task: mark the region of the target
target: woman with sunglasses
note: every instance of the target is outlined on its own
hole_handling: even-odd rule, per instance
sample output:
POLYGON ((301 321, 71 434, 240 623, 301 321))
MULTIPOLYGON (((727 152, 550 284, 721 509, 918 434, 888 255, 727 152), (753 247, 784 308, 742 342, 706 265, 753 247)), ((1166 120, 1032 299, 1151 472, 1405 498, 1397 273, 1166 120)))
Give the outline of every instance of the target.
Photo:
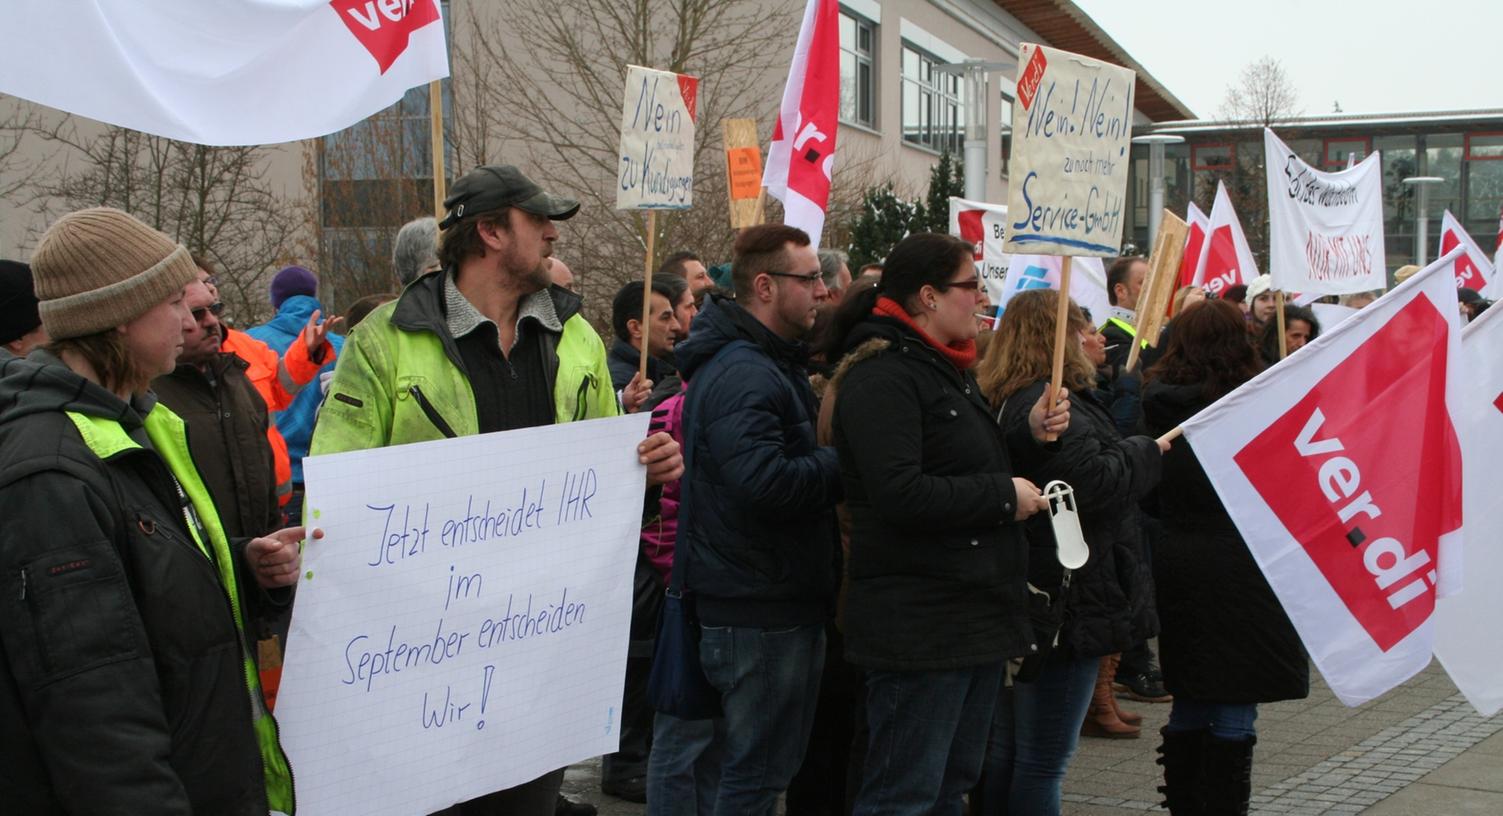
POLYGON ((847 660, 866 670, 869 740, 864 775, 854 810, 855 814, 961 814, 962 798, 979 776, 988 727, 1007 660, 1035 649, 1027 617, 1026 550, 1020 523, 1047 506, 1035 485, 1014 475, 1021 466, 1049 456, 1042 439, 1069 427, 1068 401, 1047 413, 1042 394, 1030 409, 1028 422, 1004 439, 970 371, 974 361, 979 284, 969 244, 947 235, 919 234, 903 239, 887 257, 880 285, 851 296, 841 313, 861 318, 845 336, 845 354, 825 399, 834 399, 833 431, 852 525, 844 622, 847 660))

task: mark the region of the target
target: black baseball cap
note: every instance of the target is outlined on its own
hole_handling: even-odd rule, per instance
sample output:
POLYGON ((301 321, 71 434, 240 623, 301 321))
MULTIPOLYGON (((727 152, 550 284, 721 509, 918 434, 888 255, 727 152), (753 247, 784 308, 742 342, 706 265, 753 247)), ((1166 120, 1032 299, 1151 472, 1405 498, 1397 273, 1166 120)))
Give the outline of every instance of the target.
POLYGON ((37 298, 34 292, 33 278, 29 265, 14 261, 0 260, 0 343, 6 343, 21 338, 41 325, 37 298))
POLYGON ((442 229, 448 229, 468 217, 496 211, 506 207, 513 207, 554 220, 566 220, 578 212, 580 205, 578 201, 553 195, 547 192, 512 165, 487 165, 476 168, 455 181, 443 203, 448 212, 438 226, 442 229))

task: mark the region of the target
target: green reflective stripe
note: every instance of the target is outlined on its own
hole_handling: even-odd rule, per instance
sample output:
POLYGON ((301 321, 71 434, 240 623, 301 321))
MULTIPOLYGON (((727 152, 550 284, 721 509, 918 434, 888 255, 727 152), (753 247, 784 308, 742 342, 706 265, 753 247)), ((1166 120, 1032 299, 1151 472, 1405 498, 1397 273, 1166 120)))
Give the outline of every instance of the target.
MULTIPOLYGON (((255 663, 249 653, 238 593, 232 553, 216 510, 188 450, 185 423, 165 405, 157 404, 145 418, 145 428, 154 448, 187 496, 210 541, 204 542, 194 524, 187 525, 190 537, 214 564, 223 590, 228 598, 241 647, 244 676, 252 709, 254 727, 263 762, 268 802, 271 808, 289 814, 293 812, 293 794, 289 766, 277 740, 275 724, 266 710, 255 663)), ((141 448, 117 421, 65 411, 90 450, 104 460, 127 450, 141 448)))
POLYGON ((1134 326, 1126 321, 1116 317, 1110 317, 1108 322, 1118 327, 1127 333, 1131 337, 1135 338, 1137 333, 1134 326))

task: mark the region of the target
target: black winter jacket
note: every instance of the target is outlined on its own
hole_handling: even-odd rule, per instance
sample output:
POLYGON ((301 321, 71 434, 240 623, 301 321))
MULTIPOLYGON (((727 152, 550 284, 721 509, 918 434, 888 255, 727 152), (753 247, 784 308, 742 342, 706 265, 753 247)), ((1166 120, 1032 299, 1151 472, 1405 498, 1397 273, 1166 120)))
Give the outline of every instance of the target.
MULTIPOLYGON (((614 390, 620 391, 625 388, 639 371, 640 352, 625 341, 618 338, 613 341, 608 353, 607 362, 614 390)), ((647 377, 656 384, 676 373, 671 363, 649 354, 648 358, 647 377)))
POLYGON ((834 507, 842 495, 835 449, 816 444, 817 405, 806 375, 807 348, 781 339, 734 302, 713 296, 696 318, 691 336, 676 347, 675 357, 688 384, 684 403, 685 471, 677 544, 678 557, 688 557, 686 586, 697 594, 700 619, 707 625, 779 627, 823 622, 832 615, 840 563, 834 507))
MULTIPOLYGON (((1152 577, 1146 556, 1137 504, 1160 479, 1161 455, 1153 438, 1134 436, 1123 439, 1094 391, 1071 393, 1071 425, 1058 441, 1060 449, 1053 457, 1021 472, 1042 490, 1052 480, 1063 480, 1073 488, 1084 537, 1090 551, 1087 564, 1073 573, 1059 645, 1068 657, 1097 657, 1122 651, 1158 633, 1153 604, 1152 577)), ((1030 519, 1026 530, 1030 543, 1029 580, 1037 587, 1051 592, 1061 584, 1062 570, 1056 557, 1053 529, 1048 517, 1041 513, 1030 519)), ((1026 426, 1028 414, 1048 387, 1043 380, 1012 395, 1005 403, 1001 423, 1007 433, 1026 426)))
POLYGON ((940 670, 973 666, 1029 654, 1035 646, 1027 612, 1027 548, 1021 526, 1015 522, 1014 461, 1035 464, 1049 455, 1024 426, 1003 438, 972 374, 961 371, 900 322, 873 316, 851 333, 852 363, 837 373, 833 428, 852 524, 845 624, 847 660, 877 670, 940 670))
POLYGON ((41 350, 27 359, 0 358, 0 579, 0 799, 7 814, 266 814, 263 773, 242 666, 242 647, 228 597, 212 562, 192 543, 171 474, 152 448, 142 423, 153 398, 130 404, 78 376, 41 350), (64 410, 117 420, 140 447, 101 460, 88 448, 64 410))
MULTIPOLYGON (((1226 511, 1189 445, 1180 439, 1165 456, 1163 482, 1158 495, 1166 534, 1156 545, 1154 561, 1158 606, 1162 627, 1158 644, 1166 688, 1176 696, 1203 702, 1253 703, 1306 698, 1309 692, 1309 664, 1300 639, 1226 511)), ((1177 386, 1151 381, 1144 389, 1144 414, 1149 432, 1164 434, 1210 404, 1197 385, 1177 386)))

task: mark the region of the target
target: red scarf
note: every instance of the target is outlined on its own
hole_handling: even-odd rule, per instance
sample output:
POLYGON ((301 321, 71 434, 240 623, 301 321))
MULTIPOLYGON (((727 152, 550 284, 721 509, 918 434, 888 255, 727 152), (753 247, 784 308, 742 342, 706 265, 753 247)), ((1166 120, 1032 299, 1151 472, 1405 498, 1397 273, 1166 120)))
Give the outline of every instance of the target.
POLYGON ((914 332, 927 344, 939 352, 953 365, 962 372, 970 368, 975 364, 978 354, 975 339, 969 339, 945 345, 939 343, 922 330, 897 302, 885 296, 880 296, 872 314, 894 319, 902 323, 914 332))

